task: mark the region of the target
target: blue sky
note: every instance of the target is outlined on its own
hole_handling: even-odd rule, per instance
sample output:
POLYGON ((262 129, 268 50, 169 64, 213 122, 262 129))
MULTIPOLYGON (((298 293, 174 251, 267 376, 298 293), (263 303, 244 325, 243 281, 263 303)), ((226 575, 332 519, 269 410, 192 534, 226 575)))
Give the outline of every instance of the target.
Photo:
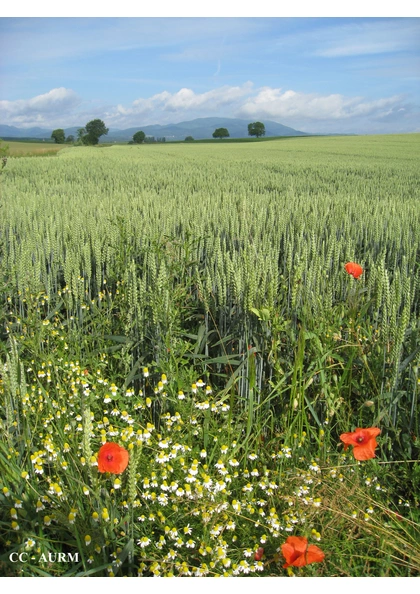
POLYGON ((49 128, 81 126, 93 118, 103 119, 109 128, 123 128, 178 122, 208 116, 238 117, 255 121, 273 120, 299 130, 322 133, 379 133, 420 132, 420 18, 374 17, 296 17, 140 17, 136 18, 76 17, 6 17, 0 18, 0 123, 22 127, 40 126, 49 128))

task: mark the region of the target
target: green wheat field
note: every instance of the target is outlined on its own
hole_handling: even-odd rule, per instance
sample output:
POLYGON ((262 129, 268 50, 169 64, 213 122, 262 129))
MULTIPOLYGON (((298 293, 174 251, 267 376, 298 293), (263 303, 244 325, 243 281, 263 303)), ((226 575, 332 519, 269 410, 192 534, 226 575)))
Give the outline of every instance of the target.
POLYGON ((156 144, 95 147, 65 147, 56 154, 39 157, 10 155, 0 172, 0 230, 0 576, 203 576, 420 577, 420 434, 419 430, 420 298, 420 134, 407 135, 291 138, 261 142, 156 144), (373 457, 357 459, 362 437, 345 449, 341 435, 369 428, 379 429, 373 457), (364 272, 356 279, 344 269, 347 262, 359 263, 364 272), (104 444, 124 453, 121 460, 100 450, 104 444), (303 552, 290 552, 295 537, 301 537, 303 552))

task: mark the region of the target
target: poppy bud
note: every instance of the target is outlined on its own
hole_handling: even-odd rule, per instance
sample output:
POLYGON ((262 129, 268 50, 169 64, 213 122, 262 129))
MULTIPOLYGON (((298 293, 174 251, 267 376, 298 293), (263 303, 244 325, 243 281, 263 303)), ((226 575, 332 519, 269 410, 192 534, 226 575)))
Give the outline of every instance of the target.
POLYGON ((254 560, 259 561, 261 560, 264 554, 264 548, 260 546, 254 554, 254 560))

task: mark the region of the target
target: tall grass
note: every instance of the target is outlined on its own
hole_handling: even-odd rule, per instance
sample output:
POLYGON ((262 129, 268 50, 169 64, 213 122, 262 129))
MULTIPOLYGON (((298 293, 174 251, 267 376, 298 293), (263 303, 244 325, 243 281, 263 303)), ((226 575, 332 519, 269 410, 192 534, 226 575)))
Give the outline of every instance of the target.
MULTIPOLYGON (((298 340, 298 319, 311 334, 305 349, 322 351, 326 342, 344 358, 336 371, 347 377, 355 359, 369 395, 387 403, 386 421, 395 425, 398 408, 403 400, 412 411, 408 423, 414 425, 413 367, 418 359, 418 231, 419 227, 417 159, 417 135, 388 137, 292 139, 258 145, 212 146, 189 146, 113 147, 104 152, 81 149, 66 151, 55 161, 10 160, 3 182, 3 196, 8 215, 2 222, 4 280, 21 293, 14 296, 7 310, 21 317, 25 312, 25 294, 45 291, 47 316, 59 305, 66 313, 68 324, 87 332, 93 309, 99 308, 107 319, 109 341, 118 340, 127 357, 127 374, 141 357, 168 364, 168 345, 175 339, 190 343, 188 356, 210 373, 223 374, 225 364, 248 366, 247 350, 250 345, 257 347, 257 386, 268 380, 280 380, 275 369, 282 357, 282 347, 271 348, 282 332, 274 316, 290 323, 286 358, 293 369, 293 342, 298 340), (319 337, 320 320, 346 326, 341 341, 330 341, 325 328, 319 337), (356 259, 366 270, 357 283, 343 271, 344 262, 356 259), (361 335, 356 316, 363 317, 366 332, 379 337, 375 347, 361 335), (268 311, 270 320, 260 320, 252 309, 268 311), (120 316, 113 315, 113 308, 120 308, 124 302, 120 316)), ((245 372, 237 385, 240 398, 248 398, 245 372)), ((361 389, 351 384, 349 396, 361 389)))
MULTIPOLYGON (((97 472, 86 461, 95 456, 99 435, 118 436, 134 446, 125 497, 133 501, 141 477, 153 474, 153 445, 139 453, 136 435, 121 429, 126 412, 142 432, 149 422, 159 433, 188 418, 196 421, 186 432, 179 423, 180 443, 191 448, 191 464, 203 448, 212 464, 219 458, 222 439, 245 470, 247 457, 264 443, 268 449, 266 465, 278 486, 284 467, 273 463, 282 447, 294 450, 290 484, 299 477, 299 451, 330 468, 334 463, 339 434, 357 426, 381 426, 381 461, 406 460, 389 489, 389 501, 415 497, 419 482, 411 461, 418 456, 420 338, 419 334, 419 135, 369 137, 299 138, 260 143, 188 144, 66 149, 53 159, 9 158, 1 178, 4 215, 0 222, 1 319, 3 340, 2 433, 6 447, 1 457, 11 487, 23 493, 18 469, 27 467, 26 443, 42 468, 49 448, 57 452, 59 464, 76 464, 68 479, 53 459, 45 477, 77 494, 77 508, 83 508, 83 483, 95 495, 74 536, 78 548, 83 522, 102 506, 97 472), (110 407, 101 404, 113 384, 118 390, 110 396, 119 415, 113 431, 101 419, 110 415, 110 407), (365 268, 357 281, 343 270, 347 261, 356 261, 365 268), (162 372, 172 379, 168 390, 157 382, 162 372), (194 396, 197 377, 210 387, 194 396), (149 384, 142 371, 148 365, 156 381, 149 384), (48 433, 57 434, 60 444, 48 442, 48 433), (77 463, 79 448, 86 463, 77 463), (72 454, 62 455, 65 442, 72 454)), ((134 528, 132 509, 124 522, 124 559, 132 558, 135 538, 147 537, 134 528)), ((57 524, 74 530, 60 513, 72 514, 72 503, 56 500, 57 524)), ((117 501, 110 491, 109 512, 116 514, 117 501)), ((248 486, 238 481, 235 494, 248 486)), ((334 510, 332 501, 323 520, 334 510)))

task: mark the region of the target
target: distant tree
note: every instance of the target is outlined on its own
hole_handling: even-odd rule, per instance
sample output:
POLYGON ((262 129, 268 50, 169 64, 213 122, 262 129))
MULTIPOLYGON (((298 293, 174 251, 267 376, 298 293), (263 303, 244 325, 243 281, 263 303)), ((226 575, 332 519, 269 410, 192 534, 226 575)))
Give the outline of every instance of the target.
POLYGON ((142 131, 137 131, 133 136, 133 141, 135 144, 139 144, 143 142, 144 141, 146 136, 144 132, 142 131))
POLYGON ((265 135, 265 127, 263 123, 259 122, 253 122, 255 123, 250 123, 248 126, 248 135, 251 136, 255 136, 258 138, 265 135))
POLYGON ((75 140, 74 136, 72 135, 70 135, 66 137, 66 143, 73 143, 75 140))
POLYGON ((99 119, 95 119, 87 123, 85 127, 86 131, 86 135, 82 139, 85 144, 90 145, 97 145, 101 136, 108 134, 109 129, 105 125, 103 121, 99 119))
POLYGON ((61 144, 65 142, 65 133, 63 129, 57 129, 52 132, 51 137, 57 144, 61 144))
POLYGON ((228 137, 230 136, 228 130, 225 128, 219 128, 215 130, 212 136, 214 137, 212 138, 223 138, 228 137))
POLYGON ((194 141, 194 138, 192 136, 188 136, 185 138, 185 142, 190 142, 194 141))
POLYGON ((77 136, 76 145, 81 146, 79 145, 85 144, 84 137, 85 139, 86 132, 85 128, 79 128, 77 131, 77 136))

